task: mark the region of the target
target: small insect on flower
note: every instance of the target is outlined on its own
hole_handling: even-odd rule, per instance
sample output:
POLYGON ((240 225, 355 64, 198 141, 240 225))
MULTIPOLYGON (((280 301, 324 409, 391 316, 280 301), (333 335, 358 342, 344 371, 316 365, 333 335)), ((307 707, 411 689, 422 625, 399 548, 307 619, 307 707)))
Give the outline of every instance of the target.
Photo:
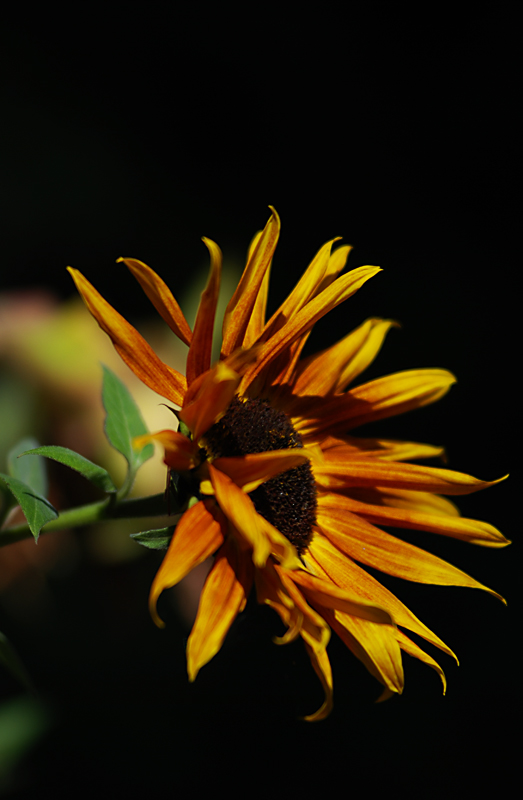
POLYGON ((442 496, 472 493, 495 484, 453 471, 414 464, 408 462, 442 455, 442 448, 415 442, 355 437, 353 431, 366 423, 412 410, 440 399, 456 380, 444 369, 411 369, 355 386, 355 381, 375 358, 394 322, 371 317, 334 346, 303 359, 301 353, 315 323, 381 270, 366 265, 344 273, 350 246, 333 247, 335 239, 323 245, 281 307, 266 322, 266 307, 270 267, 280 232, 279 217, 274 209, 267 225, 251 242, 246 267, 224 315, 220 358, 211 365, 212 336, 221 275, 222 252, 214 242, 204 238, 211 260, 209 280, 202 295, 193 331, 164 281, 142 261, 122 258, 168 326, 189 347, 185 377, 162 362, 139 333, 118 314, 77 270, 69 269, 87 306, 126 364, 146 385, 179 407, 180 428, 139 437, 138 448, 153 440, 164 447, 164 462, 193 498, 177 526, 150 592, 150 611, 157 625, 163 626, 155 608, 159 596, 212 554, 215 559, 202 591, 197 616, 186 647, 189 680, 218 652, 234 619, 244 609, 250 592, 278 613, 287 629, 280 644, 301 637, 326 693, 322 707, 305 719, 320 720, 332 709, 333 683, 327 647, 332 630, 385 687, 381 699, 403 690, 402 650, 437 670, 445 688, 445 675, 437 662, 406 635, 409 630, 453 657, 453 652, 404 605, 365 570, 366 566, 414 582, 479 588, 499 596, 447 562, 383 531, 380 526, 419 529, 490 547, 502 547, 509 543, 497 529, 485 522, 462 518, 453 503, 442 496))

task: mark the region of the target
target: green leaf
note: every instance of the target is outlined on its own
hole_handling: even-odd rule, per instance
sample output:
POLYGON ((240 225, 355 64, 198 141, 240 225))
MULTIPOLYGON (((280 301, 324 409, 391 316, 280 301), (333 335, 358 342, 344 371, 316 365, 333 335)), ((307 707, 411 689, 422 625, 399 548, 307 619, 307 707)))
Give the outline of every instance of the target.
POLYGON ((149 433, 138 408, 126 387, 111 370, 103 366, 104 373, 102 394, 103 404, 106 411, 105 432, 110 444, 126 458, 129 468, 129 473, 126 482, 129 488, 139 467, 153 455, 155 449, 151 443, 140 450, 135 450, 132 445, 132 441, 135 437, 149 433))
POLYGON ((21 460, 17 457, 25 451, 38 447, 38 441, 32 437, 26 437, 17 443, 9 452, 7 458, 7 463, 9 475, 23 482, 40 495, 47 498, 48 490, 48 485, 45 462, 42 458, 37 458, 30 460, 21 460))
POLYGON ((26 669, 13 647, 5 635, 0 632, 0 661, 23 686, 30 691, 34 691, 33 685, 26 669))
POLYGON ((131 537, 140 544, 150 549, 159 550, 166 550, 168 547, 174 531, 174 527, 169 527, 160 529, 152 530, 130 534, 131 537))
POLYGON ((67 448, 59 446, 41 446, 19 454, 23 456, 28 455, 45 456, 65 465, 78 472, 97 487, 107 493, 115 493, 117 489, 107 471, 79 454, 67 448))
POLYGON ((25 483, 13 477, 0 473, 0 479, 8 488, 15 497, 21 507, 31 531, 36 541, 43 526, 48 522, 57 518, 59 514, 50 503, 42 496, 25 483))

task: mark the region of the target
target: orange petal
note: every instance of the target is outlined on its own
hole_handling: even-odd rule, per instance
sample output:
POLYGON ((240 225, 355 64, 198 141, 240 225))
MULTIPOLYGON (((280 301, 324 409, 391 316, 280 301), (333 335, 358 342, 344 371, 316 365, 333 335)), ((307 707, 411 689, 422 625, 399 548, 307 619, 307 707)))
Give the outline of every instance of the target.
POLYGON ((97 291, 92 285, 78 270, 67 267, 88 309, 100 326, 110 337, 116 350, 122 359, 142 382, 154 391, 178 405, 182 405, 186 390, 186 380, 181 374, 162 362, 143 338, 97 291))
POLYGON ((310 330, 318 320, 357 291, 365 282, 380 271, 379 267, 364 266, 354 270, 340 277, 329 286, 320 294, 316 296, 286 322, 267 342, 263 348, 256 364, 247 371, 242 382, 242 392, 260 376, 260 385, 264 384, 262 373, 267 370, 271 363, 294 342, 310 330))
POLYGON ((167 552, 151 587, 149 599, 149 608, 152 618, 158 627, 164 627, 164 623, 158 615, 156 608, 158 598, 162 591, 175 585, 193 569, 211 555, 223 544, 227 524, 211 499, 199 502, 186 511, 178 523, 167 552))
POLYGON ((303 448, 292 448, 234 457, 219 457, 213 463, 215 467, 227 475, 240 487, 247 493, 251 492, 263 483, 276 475, 300 465, 313 457, 313 453, 303 448))
POLYGON ((452 565, 425 551, 388 534, 364 520, 351 513, 343 502, 344 498, 339 497, 337 507, 331 499, 332 505, 327 505, 323 497, 318 497, 318 524, 322 531, 334 545, 352 559, 380 570, 388 574, 415 582, 440 585, 452 585, 485 590, 502 600, 498 594, 484 586, 452 565))
MULTIPOLYGON (((424 530, 430 532, 463 540, 473 544, 494 547, 502 547, 511 543, 494 526, 478 520, 463 518, 455 515, 447 516, 439 514, 431 514, 403 508, 392 508, 388 506, 372 505, 347 497, 343 500, 343 506, 367 521, 379 525, 424 530)), ((338 494, 332 500, 324 498, 330 505, 339 505, 338 494)))
POLYGON ((201 667, 208 663, 220 649, 233 621, 245 606, 253 581, 253 567, 249 554, 240 552, 233 537, 228 537, 216 555, 215 562, 208 576, 202 591, 196 619, 187 643, 187 662, 189 681, 194 681, 201 667))
POLYGON ((293 393, 297 395, 311 395, 324 396, 331 393, 340 392, 372 362, 381 348, 386 335, 392 326, 397 324, 392 321, 371 318, 335 345, 300 362, 298 375, 293 386, 293 393))
POLYGON ((238 347, 243 345, 249 321, 255 305, 265 273, 269 266, 277 244, 280 230, 280 221, 277 213, 274 208, 270 207, 273 212, 250 257, 235 292, 226 309, 223 324, 222 349, 222 357, 226 357, 238 347))
POLYGON ((164 430, 158 432, 135 437, 133 441, 133 447, 140 449, 150 442, 156 442, 160 444, 164 447, 164 463, 173 470, 177 472, 189 470, 197 466, 200 462, 199 449, 195 443, 180 433, 169 430, 164 430))
POLYGON ((348 459, 336 463, 326 460, 315 464, 314 471, 317 482, 325 488, 349 488, 353 486, 374 487, 390 487, 450 495, 460 495, 469 494, 497 484, 508 476, 492 481, 482 481, 466 474, 449 470, 399 462, 389 462, 376 459, 348 459))
POLYGON ((162 279, 149 267, 139 260, 128 258, 118 258, 117 262, 124 262, 141 286, 143 290, 158 312, 174 333, 187 345, 191 344, 192 332, 177 302, 169 289, 162 279))
POLYGON ((179 416, 192 432, 193 438, 197 443, 201 436, 217 421, 222 417, 235 394, 241 378, 223 362, 219 362, 205 374, 193 399, 184 406, 179 416))
POLYGON ((215 315, 219 295, 222 263, 222 254, 220 248, 209 239, 202 238, 208 249, 211 257, 211 264, 208 282, 201 296, 193 332, 192 339, 187 358, 186 375, 189 386, 201 374, 205 372, 210 368, 215 315))
POLYGON ((315 648, 305 641, 305 646, 310 658, 312 665, 322 684, 325 694, 325 699, 321 707, 315 713, 308 715, 303 718, 306 721, 319 721, 325 719, 331 712, 333 705, 333 682, 331 665, 326 650, 321 648, 315 648))
POLYGON ((320 606, 337 610, 374 622, 382 624, 393 624, 390 614, 374 604, 364 603, 353 594, 346 590, 341 589, 331 582, 326 581, 312 575, 302 569, 292 573, 292 579, 300 588, 307 598, 315 607, 320 606))
POLYGON ((356 487, 347 490, 343 490, 343 494, 362 502, 372 505, 382 505, 387 507, 408 509, 424 513, 448 516, 460 516, 459 510, 454 503, 442 496, 426 492, 397 489, 391 487, 383 488, 372 488, 356 487))
POLYGON ((252 558, 256 567, 264 567, 271 550, 269 539, 263 533, 259 523, 260 518, 247 494, 222 472, 209 463, 208 467, 210 478, 214 489, 217 502, 225 515, 233 524, 245 541, 253 550, 252 558))
POLYGON ((323 535, 317 534, 309 547, 307 559, 312 561, 312 565, 316 574, 330 580, 340 587, 352 592, 363 600, 376 604, 389 612, 397 625, 412 631, 457 660, 452 650, 417 618, 400 600, 370 575, 345 555, 323 535))
MULTIPOLYGON (((271 259, 264 275, 248 323, 243 342, 243 347, 248 348, 256 342, 264 329, 266 321, 266 312, 272 260, 271 259)), ((260 232, 254 237, 250 247, 247 261, 248 263, 259 241, 262 232, 260 232)))

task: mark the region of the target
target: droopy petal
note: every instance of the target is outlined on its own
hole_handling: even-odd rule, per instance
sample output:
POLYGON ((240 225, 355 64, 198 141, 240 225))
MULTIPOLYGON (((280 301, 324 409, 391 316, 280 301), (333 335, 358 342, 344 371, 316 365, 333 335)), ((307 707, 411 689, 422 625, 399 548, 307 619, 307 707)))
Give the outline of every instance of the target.
POLYGON ((370 566, 397 577, 416 582, 440 585, 451 585, 483 589, 502 600, 498 594, 484 586, 452 565, 425 551, 388 534, 350 512, 343 502, 344 498, 331 497, 327 500, 321 495, 318 499, 318 524, 322 531, 337 548, 356 561, 370 566))
POLYGON ((208 249, 211 257, 211 264, 208 282, 202 294, 195 322, 194 329, 187 359, 186 372, 187 379, 189 386, 196 377, 210 369, 215 314, 219 296, 222 262, 222 254, 220 248, 210 239, 202 238, 208 249))
POLYGON ((362 603, 360 599, 346 590, 341 589, 330 582, 325 581, 302 570, 298 570, 292 573, 292 579, 300 588, 310 602, 316 607, 320 605, 324 607, 342 611, 353 616, 357 616, 370 621, 385 624, 393 624, 390 614, 377 606, 366 603, 362 603))
POLYGON ((202 591, 196 619, 187 643, 187 664, 189 681, 194 681, 200 668, 210 661, 220 649, 233 621, 245 606, 253 581, 253 567, 249 554, 240 551, 233 537, 228 537, 216 555, 215 562, 208 576, 202 591))
POLYGON ((331 580, 337 585, 351 591, 363 600, 378 605, 389 612, 397 625, 412 631, 457 660, 452 650, 417 618, 399 599, 364 570, 345 555, 323 535, 316 535, 309 547, 307 559, 311 561, 315 573, 320 576, 331 580))
POLYGON ((482 521, 454 516, 434 515, 409 509, 395 508, 379 505, 372 505, 347 497, 341 500, 339 494, 332 498, 324 498, 325 502, 346 508, 361 518, 378 525, 424 530, 430 532, 463 540, 473 544, 494 547, 502 547, 511 543, 494 526, 482 521))
POLYGON ((154 433, 136 437, 133 441, 133 447, 140 449, 150 442, 156 442, 160 444, 164 447, 164 463, 174 471, 179 472, 189 470, 197 466, 200 461, 199 450, 196 444, 181 433, 170 430, 165 430, 154 433))
POLYGON ((250 317, 254 307, 266 271, 269 267, 278 240, 280 229, 280 221, 277 213, 274 208, 270 207, 273 212, 251 255, 234 294, 227 307, 224 315, 222 345, 222 357, 226 357, 234 350, 243 344, 250 317))
POLYGON ((270 543, 268 539, 263 533, 260 527, 258 515, 251 500, 246 493, 222 472, 209 463, 208 467, 210 477, 217 501, 225 516, 230 520, 253 551, 252 557, 255 565, 260 568, 264 566, 270 554, 270 543))
POLYGON ((341 391, 365 369, 373 361, 380 349, 387 333, 396 322, 372 318, 368 320, 335 345, 304 360, 299 366, 299 372, 293 386, 293 393, 297 395, 311 395, 322 396, 341 391))
POLYGON ((256 364, 247 371, 242 382, 242 391, 251 385, 288 346, 309 331, 318 320, 357 291, 364 283, 380 271, 380 267, 365 266, 356 269, 340 277, 319 294, 314 297, 309 303, 289 319, 266 343, 256 364))
POLYGON ((240 487, 247 493, 251 492, 263 483, 276 475, 298 466, 313 457, 313 453, 302 448, 295 448, 283 450, 277 450, 260 453, 234 457, 219 457, 213 463, 215 467, 226 474, 240 487))
POLYGON ((402 694, 404 682, 404 675, 400 648, 396 638, 396 630, 394 626, 382 625, 365 621, 340 612, 332 612, 325 610, 325 618, 332 628, 354 655, 362 661, 370 673, 386 686, 392 692, 402 694))
POLYGON ((215 367, 208 371, 203 379, 195 396, 189 403, 185 405, 180 413, 180 418, 192 432, 193 438, 196 442, 225 412, 236 392, 240 379, 236 373, 222 362, 218 362, 215 367))
POLYGON ((141 286, 143 290, 158 312, 174 333, 186 344, 190 344, 192 335, 191 330, 177 302, 169 289, 162 279, 149 267, 139 260, 128 258, 118 258, 117 262, 124 262, 141 286))
POLYGON ((156 608, 158 598, 164 589, 170 588, 176 584, 194 568, 212 554, 222 545, 226 531, 226 523, 219 511, 215 506, 212 500, 205 500, 198 503, 185 512, 177 526, 166 554, 152 584, 149 599, 149 607, 152 618, 158 627, 164 627, 164 623, 158 615, 156 608))
POLYGON ((417 658, 435 670, 439 675, 443 685, 443 694, 446 694, 446 680, 444 672, 438 663, 427 654, 405 635, 403 631, 397 630, 396 635, 399 644, 402 650, 406 652, 410 655, 417 658))
POLYGON ((178 405, 182 405, 186 389, 186 378, 161 361, 146 341, 97 291, 92 285, 78 270, 67 267, 88 309, 100 326, 110 337, 116 350, 122 359, 142 382, 154 391, 178 405))
POLYGON ((318 647, 314 648, 305 641, 304 643, 313 667, 321 682, 325 693, 325 699, 321 707, 315 712, 302 718, 306 721, 320 721, 326 718, 331 712, 333 705, 333 682, 331 665, 326 650, 318 647))
POLYGON ((355 487, 343 490, 343 494, 362 502, 372 505, 381 505, 389 507, 407 509, 424 513, 448 516, 460 516, 459 510, 454 503, 442 496, 427 492, 397 489, 391 487, 383 488, 355 487))
POLYGON ((305 397, 296 399, 289 411, 293 417, 300 417, 294 426, 303 434, 314 435, 327 430, 331 435, 342 434, 353 428, 363 424, 399 414, 435 402, 445 395, 456 379, 450 372, 440 369, 420 369, 401 372, 381 378, 351 389, 345 394, 334 396, 328 399, 309 398, 305 397))
POLYGON ((460 495, 469 494, 494 485, 508 476, 492 481, 482 481, 466 474, 449 470, 399 462, 387 462, 376 459, 347 459, 342 462, 333 463, 327 460, 315 464, 315 476, 318 483, 325 488, 349 488, 353 486, 374 487, 390 487, 452 495, 460 495))

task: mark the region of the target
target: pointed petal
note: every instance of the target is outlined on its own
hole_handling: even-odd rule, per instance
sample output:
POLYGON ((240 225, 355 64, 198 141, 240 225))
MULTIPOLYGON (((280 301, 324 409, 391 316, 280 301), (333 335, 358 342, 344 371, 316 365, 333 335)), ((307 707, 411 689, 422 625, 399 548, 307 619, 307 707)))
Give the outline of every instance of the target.
POLYGON ((245 606, 253 581, 253 567, 249 554, 239 551, 237 544, 233 537, 228 537, 216 555, 215 562, 208 576, 202 591, 196 619, 187 643, 187 662, 189 681, 194 681, 201 667, 208 663, 220 649, 233 621, 245 606))
POLYGON ((251 492, 263 483, 276 475, 300 465, 312 458, 314 454, 303 448, 291 448, 293 449, 277 450, 260 453, 234 457, 219 457, 213 463, 215 467, 227 475, 240 487, 247 493, 251 492))
POLYGON ((222 472, 209 463, 208 467, 210 478, 214 489, 217 502, 225 515, 233 524, 243 538, 253 550, 252 558, 256 567, 263 567, 270 554, 270 543, 266 535, 262 532, 259 522, 259 516, 247 494, 222 472))
POLYGON ((347 385, 359 375, 376 357, 390 328, 397 324, 390 320, 371 318, 335 345, 301 362, 293 390, 296 395, 313 395, 322 396, 343 391, 347 385))
POLYGON ((400 461, 416 459, 442 457, 445 453, 444 448, 421 443, 382 439, 353 437, 347 436, 342 440, 331 437, 326 442, 321 442, 321 447, 326 455, 326 460, 332 463, 341 462, 348 458, 376 458, 389 461, 400 461))
POLYGON ((158 627, 164 627, 164 623, 158 615, 156 608, 158 598, 162 591, 175 585, 193 569, 211 555, 222 545, 226 531, 226 523, 219 511, 211 499, 199 502, 186 511, 178 523, 167 552, 151 587, 149 599, 149 610, 154 621, 158 627))
POLYGON ((492 481, 482 481, 466 474, 449 470, 399 462, 389 462, 376 459, 348 459, 336 463, 326 460, 322 462, 317 462, 314 469, 316 480, 322 486, 329 489, 358 486, 371 487, 389 487, 452 495, 469 494, 497 484, 508 476, 492 481))
POLYGON ((366 504, 408 509, 425 513, 447 516, 460 516, 459 510, 454 503, 442 496, 426 492, 397 489, 391 487, 383 488, 354 487, 350 489, 343 490, 343 494, 366 504))
POLYGON ((338 586, 353 592, 363 600, 376 604, 389 612, 397 625, 412 631, 457 660, 452 650, 417 618, 400 600, 370 575, 345 555, 323 535, 317 534, 309 547, 308 558, 312 560, 312 565, 316 574, 332 581, 338 586))
POLYGON ((328 265, 325 276, 320 288, 321 291, 336 279, 345 267, 349 254, 353 248, 351 245, 344 245, 331 252, 328 265))
MULTIPOLYGON (((251 313, 247 326, 243 343, 243 347, 247 348, 254 344, 260 336, 266 324, 266 312, 272 260, 271 260, 266 270, 251 313)), ((249 261, 254 251, 261 236, 261 232, 254 238, 250 248, 247 261, 249 261)))
POLYGON ((435 670, 439 675, 443 685, 443 694, 446 694, 446 680, 444 672, 438 663, 433 659, 405 635, 403 631, 396 630, 396 636, 399 644, 402 650, 406 652, 410 655, 420 660, 435 670))
POLYGON ((210 272, 207 284, 202 294, 196 318, 191 342, 187 358, 186 375, 189 386, 201 374, 210 369, 215 315, 219 296, 222 264, 222 254, 220 248, 212 241, 204 237, 203 241, 208 248, 211 258, 210 272))
POLYGON ((269 366, 286 348, 312 328, 317 321, 331 310, 354 294, 365 282, 380 271, 379 267, 364 266, 356 269, 340 277, 318 295, 313 298, 299 311, 288 320, 266 343, 256 364, 248 370, 242 382, 242 391, 253 383, 259 375, 263 383, 263 373, 269 366))
POLYGON ((68 269, 88 309, 104 332, 109 335, 117 352, 127 365, 142 382, 154 391, 178 405, 182 405, 186 389, 186 379, 178 372, 162 362, 142 336, 103 298, 86 278, 77 270, 69 267, 68 269))
POLYGON ((177 302, 169 289, 162 279, 150 268, 139 260, 128 258, 118 258, 117 263, 123 261, 140 284, 143 290, 158 312, 174 333, 186 344, 190 344, 192 335, 191 330, 177 302))
POLYGON ((276 211, 271 206, 272 214, 251 255, 235 292, 228 305, 224 315, 222 345, 222 357, 226 357, 234 350, 243 344, 249 321, 266 271, 269 267, 278 240, 280 228, 280 221, 276 211))
MULTIPOLYGON (((511 543, 494 526, 482 521, 454 516, 446 516, 439 514, 431 514, 403 508, 393 508, 381 505, 371 505, 345 496, 342 503, 343 507, 371 523, 387 526, 424 530, 430 532, 463 540, 473 544, 494 547, 502 547, 511 543)), ((331 505, 340 503, 338 494, 334 499, 324 500, 331 505)))
POLYGON ((340 236, 322 246, 290 294, 266 325, 262 335, 262 340, 266 341, 315 296, 325 276, 328 266, 333 242, 338 241, 340 236))
POLYGON ((415 582, 440 585, 451 585, 482 589, 503 600, 497 593, 484 586, 454 566, 425 551, 388 534, 350 512, 343 498, 339 496, 320 496, 318 500, 318 524, 326 537, 340 550, 353 559, 391 575, 415 582))
POLYGON ((186 402, 179 416, 192 432, 193 438, 197 443, 201 436, 217 421, 222 417, 235 394, 241 378, 223 362, 218 362, 215 367, 208 371, 198 383, 199 388, 193 398, 186 402))
POLYGON ((181 433, 170 430, 165 430, 136 437, 133 440, 133 447, 140 449, 150 442, 156 442, 160 444, 164 447, 164 463, 171 469, 177 472, 180 472, 192 469, 200 464, 200 459, 199 450, 196 444, 181 433))

